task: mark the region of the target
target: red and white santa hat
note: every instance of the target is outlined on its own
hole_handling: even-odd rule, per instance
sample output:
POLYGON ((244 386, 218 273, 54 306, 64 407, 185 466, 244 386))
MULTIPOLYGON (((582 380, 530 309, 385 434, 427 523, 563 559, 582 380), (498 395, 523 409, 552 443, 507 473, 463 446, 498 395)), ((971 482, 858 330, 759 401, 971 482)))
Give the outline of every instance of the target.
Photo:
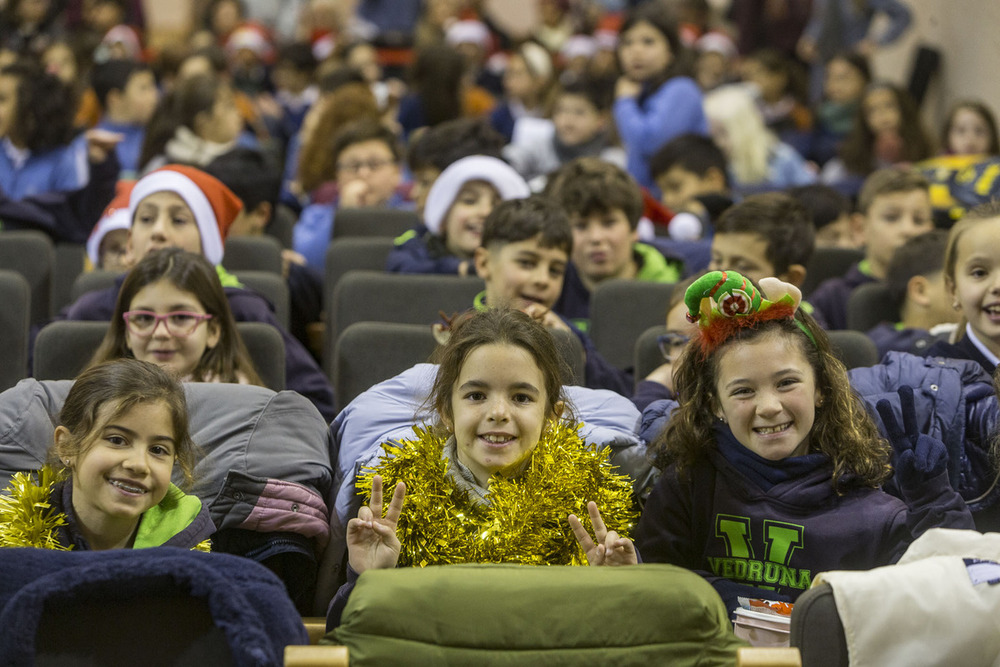
POLYGON ((430 188, 424 208, 424 222, 431 233, 439 235, 445 217, 465 183, 477 180, 487 182, 497 190, 502 200, 524 198, 530 196, 530 188, 522 177, 510 166, 500 159, 488 156, 475 155, 463 158, 453 163, 444 170, 430 188))
POLYGON ((270 64, 274 61, 275 50, 267 30, 264 26, 254 22, 248 22, 240 25, 231 32, 225 43, 225 50, 230 57, 240 50, 245 49, 251 51, 266 64, 270 64))
POLYGON ((94 267, 100 267, 100 245, 104 237, 112 231, 122 229, 130 229, 129 202, 130 193, 134 185, 134 181, 119 181, 116 186, 116 195, 106 208, 100 219, 92 231, 86 243, 86 251, 91 263, 94 267))
POLYGON ((243 208, 243 203, 229 188, 216 178, 196 168, 182 165, 167 165, 149 173, 136 183, 130 195, 128 211, 130 222, 134 219, 136 210, 143 199, 157 192, 168 191, 178 194, 190 208, 195 218, 200 234, 203 255, 213 264, 220 264, 223 257, 223 242, 233 222, 243 208))

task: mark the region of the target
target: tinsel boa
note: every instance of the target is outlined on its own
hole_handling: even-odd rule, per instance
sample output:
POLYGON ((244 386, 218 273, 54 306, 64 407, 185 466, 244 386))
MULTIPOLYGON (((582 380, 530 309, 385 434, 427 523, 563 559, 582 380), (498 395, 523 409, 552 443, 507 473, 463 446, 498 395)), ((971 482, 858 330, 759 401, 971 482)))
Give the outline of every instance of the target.
MULTIPOLYGON (((631 481, 627 476, 615 473, 605 450, 584 443, 578 433, 579 425, 552 423, 536 447, 524 472, 513 479, 495 475, 489 484, 488 505, 475 504, 448 474, 449 461, 441 456, 447 440, 426 428, 414 427, 417 439, 382 445, 386 453, 379 465, 360 474, 358 481, 359 494, 370 499, 372 477, 377 474, 383 478, 383 489, 392 490, 400 479, 406 483, 405 503, 396 530, 401 543, 400 566, 421 566, 470 562, 516 563, 538 565, 586 565, 586 558, 566 518, 574 513, 593 534, 586 505, 591 499, 597 503, 607 528, 627 537, 637 516, 631 498, 631 481)), ((386 508, 392 492, 383 495, 386 508)))
MULTIPOLYGON (((20 472, 13 475, 7 488, 0 497, 0 547, 28 547, 67 551, 73 549, 72 545, 65 545, 60 542, 59 528, 68 524, 65 513, 55 511, 51 503, 51 497, 56 484, 66 478, 66 474, 45 464, 37 473, 20 472)), ((191 549, 206 552, 211 552, 211 540, 204 540, 191 549)))
POLYGON ((4 495, 0 495, 0 547, 31 547, 58 550, 70 550, 72 546, 64 546, 59 542, 58 528, 67 525, 66 515, 55 511, 50 502, 51 493, 55 484, 65 477, 47 464, 39 470, 36 477, 33 473, 20 472, 13 475, 4 495))

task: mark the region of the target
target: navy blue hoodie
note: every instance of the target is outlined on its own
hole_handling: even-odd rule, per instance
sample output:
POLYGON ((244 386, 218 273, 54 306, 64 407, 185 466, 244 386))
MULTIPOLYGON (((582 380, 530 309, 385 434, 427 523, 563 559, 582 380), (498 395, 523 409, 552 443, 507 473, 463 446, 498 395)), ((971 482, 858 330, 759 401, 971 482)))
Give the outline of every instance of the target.
POLYGON ((644 562, 666 562, 700 572, 714 585, 731 610, 735 608, 737 595, 794 601, 819 572, 838 569, 862 570, 893 563, 901 556, 910 542, 930 527, 973 528, 972 518, 960 496, 949 485, 946 472, 927 482, 907 503, 880 490, 863 487, 848 487, 838 496, 832 485, 832 463, 823 459, 809 470, 764 490, 714 448, 689 470, 690 477, 680 478, 674 465, 664 472, 647 501, 635 534, 635 542, 644 562))

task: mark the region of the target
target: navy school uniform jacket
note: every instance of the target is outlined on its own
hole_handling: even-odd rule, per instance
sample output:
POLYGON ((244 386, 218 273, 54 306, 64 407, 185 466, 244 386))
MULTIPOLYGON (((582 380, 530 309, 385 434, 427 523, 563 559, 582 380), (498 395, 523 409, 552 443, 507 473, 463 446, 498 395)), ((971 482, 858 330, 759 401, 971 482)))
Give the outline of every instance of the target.
POLYGON ((738 595, 795 601, 819 572, 837 569, 860 570, 895 563, 911 541, 931 527, 972 528, 972 520, 960 496, 951 488, 945 472, 923 485, 919 498, 907 498, 907 503, 878 489, 850 488, 838 496, 831 483, 832 466, 829 462, 764 490, 713 448, 704 460, 691 467, 689 479, 679 477, 675 466, 670 466, 660 478, 647 501, 635 534, 635 542, 644 562, 665 562, 696 570, 707 578, 733 610, 738 595))
POLYGON ((844 276, 831 278, 824 281, 809 295, 808 301, 815 310, 814 317, 825 324, 825 328, 829 330, 838 330, 847 329, 847 304, 853 290, 861 285, 876 281, 867 270, 867 263, 863 261, 850 268, 844 276))
MULTIPOLYGON (((335 415, 333 390, 330 383, 306 348, 283 327, 276 320, 272 309, 264 298, 255 292, 243 288, 223 287, 235 321, 262 322, 275 326, 281 334, 285 345, 286 388, 300 393, 313 403, 328 423, 335 415)), ((114 287, 85 294, 57 315, 56 320, 110 320, 113 315, 118 292, 124 279, 124 273, 114 287)))
POLYGON ((431 233, 423 224, 396 237, 394 247, 387 258, 386 271, 394 273, 423 274, 458 274, 460 265, 464 260, 451 254, 447 249, 441 237, 431 233))

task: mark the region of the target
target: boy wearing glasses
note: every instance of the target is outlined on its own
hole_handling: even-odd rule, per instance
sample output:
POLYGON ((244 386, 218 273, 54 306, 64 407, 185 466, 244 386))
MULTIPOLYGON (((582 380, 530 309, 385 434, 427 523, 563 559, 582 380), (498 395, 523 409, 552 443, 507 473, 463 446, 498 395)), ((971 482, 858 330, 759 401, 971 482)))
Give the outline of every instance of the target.
POLYGON ((401 149, 393 132, 373 119, 364 119, 347 125, 335 136, 332 149, 336 171, 335 177, 336 193, 332 197, 321 188, 312 194, 314 202, 303 209, 293 233, 293 249, 304 256, 308 265, 319 270, 324 270, 326 250, 331 242, 336 212, 342 208, 377 207, 412 209, 412 203, 406 200, 399 189, 401 181, 401 149))

